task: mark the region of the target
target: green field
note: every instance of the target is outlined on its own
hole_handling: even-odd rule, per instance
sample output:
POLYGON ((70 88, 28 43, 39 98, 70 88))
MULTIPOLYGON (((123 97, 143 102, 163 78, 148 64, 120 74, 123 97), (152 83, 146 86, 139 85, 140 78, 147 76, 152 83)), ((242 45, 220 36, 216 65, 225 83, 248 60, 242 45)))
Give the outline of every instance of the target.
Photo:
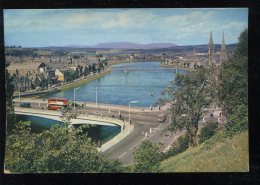
POLYGON ((191 148, 184 152, 178 155, 169 158, 161 162, 161 168, 163 172, 249 172, 249 156, 248 151, 249 153, 248 142, 248 135, 247 131, 242 133, 231 138, 226 139, 222 142, 218 142, 214 144, 214 145, 211 149, 207 150, 202 149, 202 145, 194 148, 191 148))

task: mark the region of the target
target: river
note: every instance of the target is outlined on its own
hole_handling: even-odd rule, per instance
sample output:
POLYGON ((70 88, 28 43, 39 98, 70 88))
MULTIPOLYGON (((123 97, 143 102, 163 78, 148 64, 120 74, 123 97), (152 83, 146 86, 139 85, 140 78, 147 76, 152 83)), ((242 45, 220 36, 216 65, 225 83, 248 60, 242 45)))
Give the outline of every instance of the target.
MULTIPOLYGON (((119 105, 128 105, 129 101, 139 101, 133 106, 142 107, 147 107, 155 105, 162 96, 161 93, 165 87, 169 84, 169 82, 174 80, 176 73, 175 69, 162 67, 159 62, 153 61, 149 62, 137 62, 118 64, 111 66, 111 73, 98 79, 92 81, 88 83, 80 85, 80 88, 75 91, 76 102, 77 101, 96 102, 96 94, 97 96, 97 102, 99 103, 119 105)), ((61 97, 66 98, 70 100, 74 100, 74 88, 70 88, 57 93, 51 94, 45 97, 47 98, 52 97, 61 97)), ((178 72, 180 73, 184 73, 187 71, 179 69, 178 72)))
MULTIPOLYGON (((117 105, 128 105, 129 101, 138 101, 133 106, 142 107, 148 107, 152 105, 155 105, 162 96, 161 91, 172 81, 173 81, 176 75, 176 69, 161 67, 160 62, 152 61, 148 62, 136 62, 111 65, 111 71, 108 75, 104 76, 85 84, 81 84, 79 89, 75 93, 77 102, 78 101, 96 102, 96 94, 98 103, 112 104, 117 105)), ((120 127, 114 126, 96 126, 87 130, 89 136, 95 141, 100 140, 104 142, 120 132, 120 127)), ((50 128, 54 124, 62 124, 60 122, 32 116, 18 116, 18 120, 28 121, 32 121, 32 130, 35 132, 50 128)), ((53 97, 62 97, 70 100, 74 100, 74 88, 70 88, 57 93, 46 96, 46 98, 53 97)), ((178 73, 186 73, 185 70, 178 69, 178 73)))

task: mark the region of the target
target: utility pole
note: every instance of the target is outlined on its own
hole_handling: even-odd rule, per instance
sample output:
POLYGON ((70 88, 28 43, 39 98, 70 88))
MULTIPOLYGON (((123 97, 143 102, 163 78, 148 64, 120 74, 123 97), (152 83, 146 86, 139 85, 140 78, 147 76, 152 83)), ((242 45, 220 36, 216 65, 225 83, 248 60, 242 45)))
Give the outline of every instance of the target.
POLYGON ((131 123, 130 110, 130 104, 133 103, 137 103, 139 101, 136 100, 134 101, 129 101, 129 123, 131 123))
POLYGON ((74 113, 75 111, 75 103, 76 95, 75 91, 81 87, 77 87, 79 88, 74 88, 74 113))
POLYGON ((19 88, 19 101, 21 101, 20 96, 20 85, 18 86, 19 88))
POLYGON ((97 85, 96 87, 96 107, 97 105, 97 85))

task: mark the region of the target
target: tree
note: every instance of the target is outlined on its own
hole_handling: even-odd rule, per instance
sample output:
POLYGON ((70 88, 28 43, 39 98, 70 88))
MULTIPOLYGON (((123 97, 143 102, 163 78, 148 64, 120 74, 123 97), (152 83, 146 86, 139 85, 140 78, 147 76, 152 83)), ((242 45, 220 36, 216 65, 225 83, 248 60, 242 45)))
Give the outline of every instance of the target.
POLYGON ((12 76, 11 77, 6 68, 5 82, 6 104, 6 117, 7 125, 10 124, 14 123, 15 121, 15 117, 13 103, 12 104, 13 99, 13 95, 15 88, 15 86, 13 82, 14 80, 12 76))
POLYGON ((216 129, 218 128, 218 123, 213 121, 209 122, 207 122, 206 126, 201 129, 200 138, 199 142, 202 143, 206 140, 210 138, 216 133, 216 129))
POLYGON ((220 75, 219 92, 218 96, 220 101, 224 106, 227 117, 235 113, 239 106, 243 104, 243 105, 247 106, 248 104, 248 69, 247 48, 248 50, 247 41, 247 29, 240 34, 239 38, 239 42, 236 49, 235 54, 231 59, 226 62, 222 64, 222 67, 220 75))
POLYGON ((181 74, 177 76, 174 83, 176 87, 174 88, 177 89, 173 93, 172 102, 174 102, 170 108, 171 122, 170 126, 165 130, 167 131, 174 132, 180 130, 186 130, 189 136, 190 140, 189 145, 192 146, 196 146, 197 144, 196 139, 198 128, 199 121, 202 119, 204 109, 208 107, 214 98, 215 90, 214 83, 215 85, 215 80, 211 74, 211 69, 199 68, 187 74, 181 74))
POLYGON ((231 135, 242 131, 247 129, 248 123, 248 56, 248 38, 247 40, 248 33, 247 29, 241 33, 239 37, 239 41, 236 48, 234 56, 229 60, 222 64, 221 69, 220 76, 220 80, 218 89, 218 96, 221 103, 224 107, 224 110, 227 118, 226 131, 231 135))
POLYGON ((92 70, 91 70, 94 74, 96 71, 96 64, 94 62, 92 65, 92 70))
POLYGON ((143 142, 142 142, 140 147, 136 150, 134 154, 135 166, 135 171, 138 172, 155 172, 159 171, 159 167, 160 163, 161 155, 159 148, 156 144, 153 144, 149 141, 145 141, 143 142))
POLYGON ((83 133, 82 128, 67 127, 70 125, 70 120, 77 116, 69 111, 64 113, 61 119, 65 122, 61 125, 56 125, 49 130, 46 130, 40 133, 32 133, 30 127, 30 122, 18 122, 13 134, 7 137, 6 153, 5 162, 5 167, 12 172, 21 173, 71 173, 102 172, 121 172, 124 170, 118 161, 108 161, 103 155, 99 153, 95 145, 87 135, 83 133))

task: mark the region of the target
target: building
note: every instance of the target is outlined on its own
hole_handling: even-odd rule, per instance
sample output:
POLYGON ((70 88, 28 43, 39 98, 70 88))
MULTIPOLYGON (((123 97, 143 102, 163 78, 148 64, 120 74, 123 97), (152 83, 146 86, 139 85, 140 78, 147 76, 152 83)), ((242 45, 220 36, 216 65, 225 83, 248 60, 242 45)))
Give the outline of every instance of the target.
POLYGON ((220 54, 220 61, 221 63, 225 61, 227 59, 226 52, 225 44, 224 35, 224 31, 223 33, 222 42, 220 54))
POLYGON ((210 36, 208 48, 208 64, 212 65, 213 63, 218 64, 219 64, 227 60, 226 48, 225 45, 224 32, 223 32, 221 48, 219 52, 218 50, 215 54, 214 51, 214 45, 212 36, 212 32, 210 32, 210 36))
POLYGON ((59 82, 64 82, 65 81, 65 77, 64 72, 59 69, 55 69, 55 76, 57 76, 58 83, 59 82))
POLYGON ((212 32, 210 32, 210 38, 208 46, 208 63, 211 65, 213 63, 213 59, 215 58, 213 58, 214 52, 214 45, 212 36, 212 32))

